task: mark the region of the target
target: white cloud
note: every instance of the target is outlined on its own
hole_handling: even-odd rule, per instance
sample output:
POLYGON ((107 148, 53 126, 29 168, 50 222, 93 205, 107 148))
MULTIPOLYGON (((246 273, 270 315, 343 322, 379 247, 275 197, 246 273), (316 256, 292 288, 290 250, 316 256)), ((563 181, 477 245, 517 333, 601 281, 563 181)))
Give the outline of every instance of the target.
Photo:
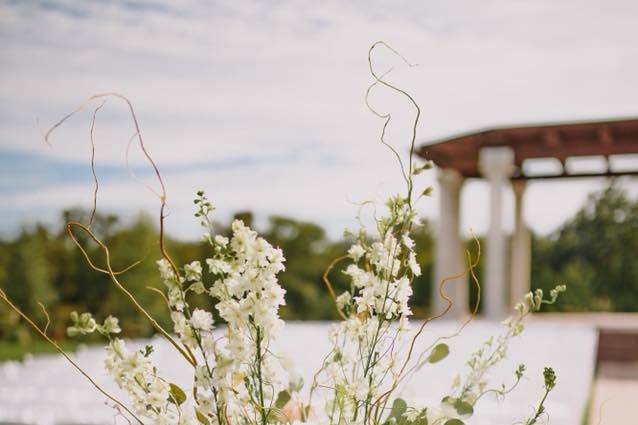
MULTIPOLYGON (((420 67, 408 69, 383 51, 378 54, 379 68, 397 66, 391 78, 410 90, 423 108, 423 119, 419 129, 420 141, 493 125, 635 115, 638 28, 634 21, 638 6, 629 1, 405 1, 392 4, 380 1, 318 2, 288 0, 274 3, 244 2, 104 2, 10 3, 0 5, 0 147, 75 160, 87 160, 89 111, 76 116, 54 135, 55 149, 44 148, 34 118, 39 117, 43 127, 72 109, 89 94, 113 90, 126 94, 135 104, 149 149, 161 165, 228 161, 243 155, 285 157, 291 150, 308 150, 292 164, 274 160, 271 165, 232 170, 170 174, 166 176, 172 192, 181 194, 174 215, 191 207, 188 201, 194 185, 206 186, 224 211, 247 207, 263 214, 276 212, 314 219, 331 227, 353 221, 354 209, 346 199, 380 198, 401 188, 395 167, 377 141, 379 122, 365 108, 362 97, 368 82, 366 54, 371 42, 386 39, 420 67)), ((600 182, 587 181, 581 184, 562 183, 549 186, 560 203, 544 203, 530 188, 528 220, 536 230, 548 232, 581 205, 588 191, 600 187, 600 182)), ((110 100, 96 126, 100 162, 121 164, 131 125, 122 105, 110 100)), ((65 186, 43 188, 35 194, 2 198, 2 205, 35 205, 39 202, 60 208, 76 200, 75 191, 65 186)), ((389 94, 380 94, 375 104, 395 107, 394 141, 403 153, 407 148, 402 128, 409 128, 409 110, 389 94)), ((463 227, 485 230, 487 211, 473 209, 464 216, 463 227)), ((130 209, 139 207, 130 184, 113 184, 130 209)), ((486 203, 480 184, 467 188, 464 203, 486 203)), ((116 207, 116 196, 104 198, 105 207, 116 207)), ((187 228, 188 214, 180 215, 178 228, 187 228)), ((436 217, 433 204, 424 211, 436 217)), ((626 184, 635 188, 635 179, 626 184)))

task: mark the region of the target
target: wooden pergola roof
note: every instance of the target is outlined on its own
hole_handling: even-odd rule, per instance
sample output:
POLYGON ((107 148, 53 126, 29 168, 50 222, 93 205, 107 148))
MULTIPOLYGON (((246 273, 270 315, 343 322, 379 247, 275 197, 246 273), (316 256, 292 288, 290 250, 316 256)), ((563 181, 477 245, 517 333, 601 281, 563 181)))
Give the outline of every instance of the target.
POLYGON ((618 171, 611 169, 607 159, 607 171, 601 172, 571 174, 566 171, 565 164, 566 158, 584 156, 602 156, 608 159, 610 155, 638 154, 638 118, 603 121, 560 123, 490 129, 437 141, 420 147, 417 152, 419 156, 431 160, 439 167, 456 169, 465 177, 482 177, 479 168, 479 151, 485 147, 509 146, 513 151, 517 169, 512 178, 546 178, 625 175, 630 174, 638 174, 638 169, 618 171), (562 173, 524 175, 522 164, 526 159, 556 158, 562 165, 562 173))

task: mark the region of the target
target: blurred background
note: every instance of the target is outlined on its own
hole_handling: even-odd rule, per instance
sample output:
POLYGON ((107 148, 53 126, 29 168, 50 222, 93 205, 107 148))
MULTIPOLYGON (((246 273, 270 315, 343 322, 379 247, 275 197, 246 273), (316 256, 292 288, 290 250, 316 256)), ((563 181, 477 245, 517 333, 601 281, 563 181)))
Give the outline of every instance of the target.
MULTIPOLYGON (((434 282, 451 266, 440 263, 442 236, 475 251, 474 235, 489 249, 476 270, 490 291, 490 248, 501 239, 500 250, 491 251, 503 276, 491 292, 505 312, 513 299, 511 261, 523 261, 523 286, 548 290, 560 283, 569 286, 565 296, 536 320, 559 326, 566 323, 592 328, 599 337, 587 348, 593 357, 587 417, 595 424, 600 413, 610 425, 622 407, 600 410, 603 400, 617 407, 638 396, 638 164, 638 5, 631 1, 325 1, 50 1, 0 1, 0 287, 31 316, 43 321, 41 301, 54 319, 49 332, 73 351, 77 343, 65 340, 68 313, 74 310, 118 315, 128 338, 149 338, 153 332, 103 276, 90 270, 63 230, 69 219, 86 220, 93 204, 90 130, 95 101, 54 132, 48 146, 42 133, 92 94, 115 91, 132 100, 148 150, 157 163, 167 186, 169 215, 166 221, 169 250, 180 263, 207 257, 192 203, 196 190, 204 190, 217 208, 215 218, 222 234, 235 216, 251 224, 287 254, 286 272, 280 277, 288 298, 281 315, 288 320, 332 320, 337 318, 320 278, 328 263, 347 249, 343 228, 357 229, 358 202, 381 202, 403 189, 399 166, 378 138, 382 122, 365 107, 364 94, 371 81, 366 54, 373 41, 385 40, 416 66, 409 67, 389 51, 380 49, 373 58, 378 71, 392 70, 387 78, 412 94, 422 109, 417 142, 420 156, 442 166, 419 177, 419 188, 434 185, 433 195, 418 204, 424 223, 415 236, 423 275, 415 281, 412 307, 418 319, 435 311, 434 282), (514 155, 503 183, 494 183, 484 168, 475 176, 458 160, 468 145, 477 152, 469 161, 481 170, 481 149, 502 147, 514 155), (454 170, 463 183, 454 195, 460 208, 440 210, 445 170, 454 170), (523 228, 529 254, 512 253, 523 228), (524 197, 517 197, 508 181, 525 181, 524 197), (494 218, 494 192, 502 196, 501 216, 494 218), (581 156, 582 167, 564 166, 570 155, 581 156), (458 146, 450 158, 433 146, 458 146), (537 149, 533 155, 519 148, 524 143, 537 149), (522 126, 528 130, 526 138, 514 133, 522 126)), ((112 250, 114 266, 122 268, 143 257, 147 260, 126 274, 126 285, 163 324, 170 322, 162 300, 144 287, 156 284, 158 198, 147 188, 158 189, 153 173, 137 146, 126 152, 134 128, 124 102, 110 98, 95 116, 95 169, 100 182, 94 228, 112 250)), ((0 361, 22 360, 25 354, 51 350, 2 305, 0 309, 0 361)), ((399 95, 376 89, 370 98, 376 107, 393 113, 388 139, 407 161, 413 110, 399 95)), ((465 289, 464 305, 476 302, 476 290, 465 289)), ((344 276, 334 272, 335 286, 346 287, 344 276)), ((0 393, 0 424, 4 401, 0 393)))

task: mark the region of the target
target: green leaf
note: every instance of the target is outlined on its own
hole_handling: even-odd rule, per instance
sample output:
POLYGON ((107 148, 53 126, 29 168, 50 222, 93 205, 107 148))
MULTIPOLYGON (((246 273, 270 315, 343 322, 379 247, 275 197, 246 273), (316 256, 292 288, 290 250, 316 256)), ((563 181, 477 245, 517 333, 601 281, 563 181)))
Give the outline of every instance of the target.
POLYGON ((447 406, 447 407, 455 410, 459 416, 463 417, 464 419, 468 418, 472 416, 474 412, 473 405, 463 400, 449 396, 445 396, 441 401, 442 404, 447 406))
POLYGON ((198 410, 195 410, 196 416, 199 422, 204 425, 210 425, 210 422, 207 417, 198 410))
POLYGON ((453 397, 449 396, 445 396, 441 401, 441 403, 450 405, 451 407, 457 399, 453 397))
POLYGON ((388 419, 393 418, 394 418, 398 421, 401 417, 406 412, 407 408, 407 403, 402 399, 398 398, 393 401, 393 402, 390 414, 388 418, 388 419))
POLYGON ((464 418, 467 418, 473 415, 474 411, 473 406, 469 403, 462 400, 457 399, 454 403, 453 406, 457 413, 464 418))
POLYGON ((171 397, 169 398, 169 402, 170 401, 178 405, 179 405, 183 404, 186 400, 187 398, 185 392, 178 386, 175 384, 171 383, 169 384, 170 388, 170 393, 171 397))
POLYGON ((284 390, 279 392, 277 398, 275 402, 275 407, 279 409, 282 409, 288 402, 291 398, 291 396, 289 392, 284 390))
POLYGON ((453 418, 455 419, 450 419, 447 421, 446 421, 444 425, 465 425, 465 423, 459 419, 453 418))
POLYGON ((428 357, 427 361, 433 364, 438 362, 442 360, 448 356, 449 352, 449 348, 447 344, 442 343, 435 346, 428 357))

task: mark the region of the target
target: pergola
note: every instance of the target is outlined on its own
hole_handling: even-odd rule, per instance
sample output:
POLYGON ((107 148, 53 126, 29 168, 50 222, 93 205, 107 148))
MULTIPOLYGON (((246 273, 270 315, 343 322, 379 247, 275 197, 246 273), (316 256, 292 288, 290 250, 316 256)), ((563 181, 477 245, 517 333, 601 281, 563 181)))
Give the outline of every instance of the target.
MULTIPOLYGON (((431 160, 437 165, 440 188, 440 217, 436 248, 435 281, 458 274, 464 267, 463 243, 459 227, 460 215, 460 193, 465 179, 485 178, 490 184, 490 222, 486 242, 484 279, 482 283, 485 315, 491 319, 502 319, 513 302, 521 299, 530 288, 531 247, 529 233, 523 217, 523 199, 527 181, 533 179, 549 179, 583 177, 610 177, 624 175, 638 175, 638 167, 628 169, 615 166, 617 157, 638 153, 638 119, 619 119, 605 121, 577 122, 495 128, 450 138, 421 146, 418 151, 419 156, 431 160), (515 197, 515 228, 509 245, 503 229, 502 211, 503 188, 511 183, 515 197), (570 158, 595 157, 604 165, 600 169, 577 172, 570 169, 570 158), (552 159, 558 165, 553 172, 532 173, 527 165, 546 159, 552 159)), ((450 284, 446 289, 455 303, 450 316, 458 317, 468 313, 468 284, 450 284)), ((444 302, 435 287, 435 303, 440 306, 444 302)))

